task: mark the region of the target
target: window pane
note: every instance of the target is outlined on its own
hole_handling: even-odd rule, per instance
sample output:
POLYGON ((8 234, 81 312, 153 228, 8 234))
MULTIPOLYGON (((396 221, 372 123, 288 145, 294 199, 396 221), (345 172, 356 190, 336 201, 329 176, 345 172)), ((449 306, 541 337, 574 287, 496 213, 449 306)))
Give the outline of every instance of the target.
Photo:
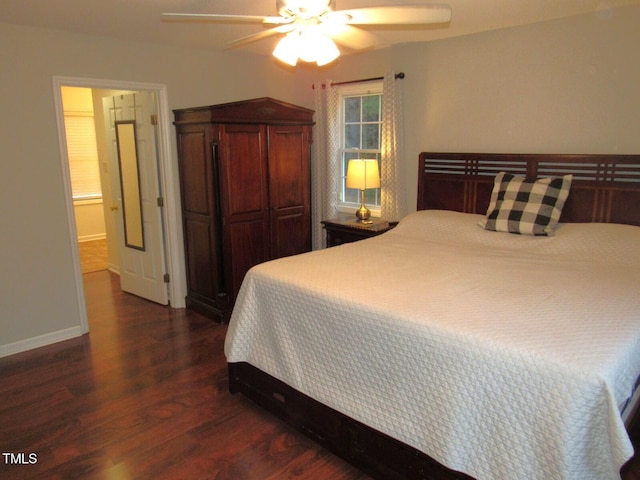
POLYGON ((362 141, 363 143, 362 148, 367 149, 379 149, 380 147, 379 124, 366 124, 362 126, 363 130, 363 136, 362 141))
POLYGON ((360 139, 360 124, 356 124, 352 125, 345 125, 345 148, 361 148, 360 139))
POLYGON ((360 204, 360 191, 356 189, 349 188, 345 188, 345 197, 344 201, 350 203, 355 203, 360 204))
POLYGON ((359 122, 361 117, 360 114, 360 97, 350 97, 345 99, 344 103, 345 111, 345 122, 359 122))
POLYGON ((380 189, 369 189, 365 190, 365 204, 369 206, 374 205, 378 205, 378 201, 377 200, 378 196, 377 194, 379 190, 380 189))
POLYGON ((369 96, 363 97, 363 122, 376 122, 380 120, 380 96, 378 95, 369 96))

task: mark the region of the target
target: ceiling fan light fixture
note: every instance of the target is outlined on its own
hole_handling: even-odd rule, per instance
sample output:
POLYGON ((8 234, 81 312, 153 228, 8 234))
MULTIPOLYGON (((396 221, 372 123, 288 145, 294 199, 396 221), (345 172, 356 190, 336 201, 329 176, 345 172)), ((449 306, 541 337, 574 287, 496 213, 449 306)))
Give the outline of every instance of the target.
POLYGON ((318 67, 327 64, 336 59, 341 54, 333 40, 329 37, 321 32, 317 26, 311 26, 301 31, 300 38, 299 55, 300 59, 306 62, 316 62, 318 67))
POLYGON ((331 38, 323 34, 315 25, 310 27, 300 28, 288 34, 279 41, 273 52, 273 56, 285 63, 292 66, 297 64, 298 59, 307 62, 314 62, 319 66, 325 65, 336 59, 341 54, 335 43, 331 38))
POLYGON ((330 38, 322 34, 323 39, 322 42, 322 46, 318 50, 316 56, 316 63, 319 67, 330 63, 340 56, 340 52, 334 41, 330 38))
POLYGON ((299 55, 299 33, 297 30, 284 36, 277 44, 273 52, 273 56, 283 62, 292 66, 296 66, 299 55))
POLYGON ((448 24, 451 19, 451 8, 446 5, 405 5, 369 7, 335 10, 335 0, 276 0, 276 6, 279 16, 192 13, 166 13, 161 15, 178 19, 205 20, 218 23, 261 23, 274 26, 235 40, 228 44, 226 48, 234 48, 278 35, 288 34, 278 42, 272 53, 277 58, 288 65, 295 66, 300 58, 306 62, 315 62, 320 66, 330 63, 341 55, 334 40, 351 51, 363 51, 381 45, 381 39, 371 32, 366 27, 374 29, 388 25, 402 25, 404 29, 422 29, 424 24, 448 24))
POLYGON ((335 10, 335 0, 276 0, 276 6, 279 16, 246 15, 203 13, 165 13, 161 15, 178 20, 204 20, 219 23, 261 23, 274 26, 235 40, 228 44, 226 48, 235 48, 260 40, 284 34, 291 34, 280 40, 272 54, 282 61, 294 67, 299 59, 324 65, 336 59, 341 54, 333 40, 353 51, 363 51, 381 45, 381 39, 367 29, 378 29, 387 25, 402 25, 404 29, 422 29, 424 24, 440 24, 446 28, 451 19, 451 8, 446 5, 405 5, 369 7, 335 10), (314 48, 297 44, 315 44, 314 48))

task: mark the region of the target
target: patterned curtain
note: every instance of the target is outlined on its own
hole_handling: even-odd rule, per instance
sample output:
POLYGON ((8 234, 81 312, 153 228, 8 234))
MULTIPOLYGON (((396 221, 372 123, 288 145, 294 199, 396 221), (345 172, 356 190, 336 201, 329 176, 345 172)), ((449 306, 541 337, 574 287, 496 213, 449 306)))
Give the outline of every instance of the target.
POLYGON ((324 248, 326 244, 326 238, 320 222, 336 215, 336 204, 340 190, 340 177, 339 134, 338 101, 337 90, 331 87, 331 80, 314 84, 314 98, 315 120, 312 149, 313 157, 311 172, 312 190, 312 204, 311 208, 312 228, 312 246, 314 250, 324 248))
POLYGON ((394 72, 385 74, 383 82, 383 93, 382 116, 383 122, 381 136, 381 217, 390 220, 401 220, 408 212, 406 198, 402 189, 403 169, 404 162, 402 149, 403 141, 401 82, 396 80, 394 72))

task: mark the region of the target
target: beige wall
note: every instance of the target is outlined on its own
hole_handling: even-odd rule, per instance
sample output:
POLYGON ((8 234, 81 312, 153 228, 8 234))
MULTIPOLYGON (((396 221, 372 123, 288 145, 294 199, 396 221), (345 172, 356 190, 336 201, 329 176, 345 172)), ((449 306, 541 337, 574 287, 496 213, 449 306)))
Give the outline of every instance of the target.
POLYGON ((602 18, 596 14, 428 43, 409 44, 386 51, 355 57, 354 68, 348 68, 346 60, 324 74, 323 78, 331 78, 337 81, 381 75, 387 69, 407 73, 403 83, 404 104, 406 193, 409 205, 415 206, 417 191, 416 179, 418 154, 422 151, 569 153, 640 153, 640 5, 612 10, 611 17, 602 18))
MULTIPOLYGON (((405 65, 407 90, 420 93, 405 104, 408 148, 415 158, 418 151, 471 151, 561 153, 640 153, 640 52, 640 6, 613 11, 611 18, 603 19, 596 14, 434 43, 423 50, 418 45, 402 47, 394 57, 405 65)), ((409 182, 410 195, 415 203, 416 190, 415 182, 409 182)))
POLYGON ((103 201, 98 199, 94 200, 74 201, 74 212, 76 224, 77 238, 79 242, 103 239, 107 237, 106 231, 103 201))
POLYGON ((80 320, 74 280, 71 244, 62 176, 52 81, 53 76, 78 77, 154 83, 167 85, 170 109, 269 96, 297 103, 292 74, 279 68, 272 60, 224 53, 214 53, 123 42, 102 38, 0 24, 0 58, 5 66, 0 77, 0 102, 3 112, 0 122, 0 201, 3 207, 0 217, 0 356, 21 348, 25 342, 39 343, 66 336, 79 330, 80 320))
POLYGON ((285 69, 274 65, 273 60, 256 58, 237 53, 217 53, 165 48, 0 24, 0 58, 14 69, 0 76, 1 129, 0 213, 0 336, 0 354, 3 345, 74 327, 79 323, 72 284, 73 271, 62 183, 51 79, 55 75, 104 78, 167 84, 171 109, 265 96, 313 107, 311 84, 315 79, 347 80, 381 75, 387 70, 404 71, 406 195, 410 205, 415 205, 417 158, 419 151, 640 153, 640 65, 638 54, 640 42, 640 6, 614 10, 611 18, 581 17, 424 44, 409 44, 382 51, 341 58, 337 65, 317 71, 311 68, 285 69))

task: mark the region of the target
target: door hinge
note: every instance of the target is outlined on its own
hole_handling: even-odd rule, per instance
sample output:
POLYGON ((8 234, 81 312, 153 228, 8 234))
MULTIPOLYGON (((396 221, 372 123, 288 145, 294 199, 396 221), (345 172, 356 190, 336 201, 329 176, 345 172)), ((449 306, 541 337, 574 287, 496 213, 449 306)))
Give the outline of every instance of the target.
POLYGON ((158 117, 156 114, 152 114, 151 116, 150 114, 150 121, 151 125, 155 125, 154 126, 158 125, 158 117))
POLYGON ((164 283, 170 283, 170 275, 167 273, 166 273, 163 275, 163 279, 164 283))
POLYGON ((158 197, 157 200, 157 206, 160 207, 164 207, 164 201, 163 197, 158 197))

